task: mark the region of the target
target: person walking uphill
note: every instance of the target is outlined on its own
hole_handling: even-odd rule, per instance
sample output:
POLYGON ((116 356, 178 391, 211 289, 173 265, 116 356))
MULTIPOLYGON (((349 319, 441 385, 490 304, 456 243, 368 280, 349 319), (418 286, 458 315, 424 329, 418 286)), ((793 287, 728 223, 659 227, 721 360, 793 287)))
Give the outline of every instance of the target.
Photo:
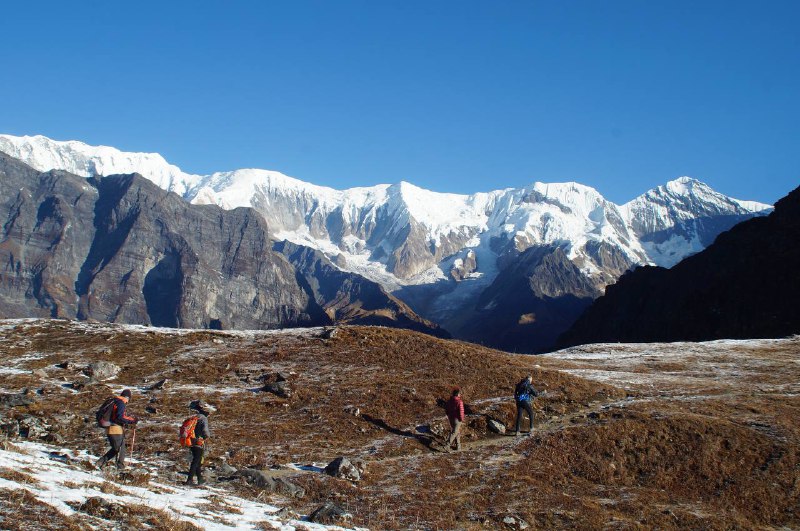
POLYGON ((448 438, 446 449, 451 450, 455 442, 455 450, 461 450, 461 429, 465 417, 464 405, 460 388, 454 388, 450 398, 447 402, 445 408, 451 431, 448 438))
POLYGON ((189 485, 193 484, 192 478, 197 477, 197 484, 201 485, 205 483, 202 473, 202 466, 205 449, 205 441, 211 437, 208 419, 209 415, 217 409, 202 400, 195 400, 190 403, 189 408, 197 412, 196 414, 186 419, 181 427, 180 434, 180 441, 182 446, 189 447, 192 459, 188 474, 188 477, 185 483, 189 485))
POLYGON ((126 449, 124 427, 138 424, 138 418, 127 414, 126 407, 131 397, 130 389, 124 389, 119 396, 108 399, 98 411, 98 423, 106 429, 107 438, 111 447, 109 451, 96 462, 96 466, 101 469, 112 459, 116 457, 116 468, 122 471, 125 467, 126 449), (105 418, 101 418, 103 410, 105 418))
POLYGON ((520 430, 523 410, 528 413, 529 421, 529 437, 533 432, 533 416, 532 401, 538 394, 532 385, 532 376, 529 375, 516 385, 514 395, 517 409, 515 431, 515 436, 520 434, 520 430))

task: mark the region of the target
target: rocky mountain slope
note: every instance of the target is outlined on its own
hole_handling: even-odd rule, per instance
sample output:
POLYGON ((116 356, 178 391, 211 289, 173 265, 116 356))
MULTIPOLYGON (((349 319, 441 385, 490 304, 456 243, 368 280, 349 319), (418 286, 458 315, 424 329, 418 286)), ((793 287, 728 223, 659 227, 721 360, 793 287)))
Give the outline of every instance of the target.
POLYGON ((706 340, 720 338, 759 338, 782 337, 800 332, 800 283, 798 275, 800 266, 800 187, 776 203, 774 211, 767 217, 749 220, 720 235, 712 245, 670 269, 647 267, 637 269, 623 276, 618 283, 607 288, 605 296, 598 299, 564 336, 562 342, 566 345, 604 341, 644 341, 706 340))
MULTIPOLYGON (((251 208, 225 210, 213 205, 192 205, 136 174, 87 179, 62 171, 40 172, 0 152, 0 220, 4 220, 0 236, 0 255, 3 265, 0 275, 0 315, 11 317, 44 316, 196 328, 266 328, 357 321, 377 312, 383 316, 382 324, 408 324, 420 329, 435 329, 370 281, 358 278, 354 281, 370 298, 362 302, 354 292, 344 301, 335 292, 323 293, 299 282, 302 276, 283 254, 273 250, 266 221, 251 208), (370 308, 348 312, 364 303, 370 308), (332 305, 338 309, 336 316, 327 311, 332 305)), ((342 272, 337 286, 351 275, 342 272)))
MULTIPOLYGON (((518 260, 525 262, 527 249, 560 247, 571 264, 558 275, 571 275, 573 265, 597 293, 634 265, 654 264, 668 267, 705 247, 720 232, 749 217, 768 212, 769 205, 731 199, 688 177, 679 178, 623 205, 615 205, 593 189, 576 183, 536 184, 520 189, 507 189, 469 195, 445 194, 424 190, 406 182, 340 191, 310 184, 273 171, 247 169, 203 175, 187 174, 155 154, 127 153, 108 147, 96 147, 77 142, 57 142, 44 137, 17 137, 0 134, 0 149, 40 170, 63 169, 88 177, 134 172, 196 204, 214 204, 225 208, 252 207, 263 216, 273 238, 316 249, 340 270, 355 273, 381 284, 416 312, 462 338, 474 338, 472 322, 488 315, 484 302, 501 273, 518 260)), ((553 334, 543 337, 527 316, 537 311, 528 303, 503 309, 507 316, 488 313, 491 321, 510 323, 502 330, 478 339, 488 344, 528 351, 544 348, 553 334)), ((519 302, 538 300, 536 307, 551 315, 549 324, 558 334, 569 326, 575 313, 553 308, 533 290, 519 302)), ((508 271, 528 271, 523 263, 508 271)), ((538 282, 529 278, 519 278, 515 283, 538 282)), ((570 295, 581 300, 585 294, 577 292, 570 295)))
POLYGON ((342 508, 338 524, 376 529, 561 529, 614 527, 671 529, 794 528, 800 525, 798 465, 800 461, 798 339, 701 343, 585 346, 539 357, 519 356, 403 330, 374 327, 348 327, 258 331, 192 331, 47 320, 0 321, 0 483, 0 525, 34 521, 37 529, 113 528, 122 525, 159 529, 314 528, 303 520, 328 503, 342 508), (131 411, 140 416, 131 471, 121 476, 87 466, 107 447, 102 431, 94 427, 93 412, 108 393, 132 388, 131 411), (218 407, 210 418, 212 433, 206 463, 209 486, 203 491, 185 491, 186 449, 178 447, 177 432, 190 400, 202 398, 218 407), (529 372, 542 395, 534 402, 536 421, 533 437, 513 437, 490 432, 490 420, 507 429, 514 423, 513 385, 529 372), (446 422, 441 404, 453 385, 461 385, 467 408, 462 452, 442 452, 446 422), (341 456, 353 464, 345 478, 323 469, 341 456))

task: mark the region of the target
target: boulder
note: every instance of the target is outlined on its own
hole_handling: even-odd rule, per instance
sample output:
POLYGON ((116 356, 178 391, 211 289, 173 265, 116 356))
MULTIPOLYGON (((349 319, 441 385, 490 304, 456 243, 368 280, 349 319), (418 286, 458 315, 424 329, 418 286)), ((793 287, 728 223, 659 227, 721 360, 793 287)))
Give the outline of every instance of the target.
POLYGON ((509 515, 504 517, 502 521, 504 525, 508 528, 518 530, 523 530, 528 528, 529 524, 520 518, 513 515, 509 515))
POLYGON ((351 519, 352 515, 339 506, 331 502, 326 502, 325 504, 314 511, 309 517, 310 522, 326 525, 332 525, 345 523, 351 519))
POLYGON ((238 470, 233 477, 242 477, 249 483, 257 487, 269 492, 295 498, 301 498, 305 496, 305 491, 297 485, 281 477, 275 478, 271 477, 262 471, 248 468, 238 470))
POLYGON ((105 361, 100 361, 98 362, 94 362, 90 364, 84 369, 84 373, 93 380, 98 381, 104 381, 116 377, 121 370, 120 367, 113 363, 105 361))
POLYGON ((361 479, 361 472, 358 467, 345 457, 338 457, 325 467, 324 472, 331 476, 350 481, 356 482, 361 479))
POLYGON ((164 378, 153 384, 146 389, 152 391, 162 389, 168 380, 167 378, 164 378))
POLYGON ((492 419, 487 419, 487 427, 489 431, 500 434, 502 435, 506 433, 506 429, 505 425, 496 420, 492 419))

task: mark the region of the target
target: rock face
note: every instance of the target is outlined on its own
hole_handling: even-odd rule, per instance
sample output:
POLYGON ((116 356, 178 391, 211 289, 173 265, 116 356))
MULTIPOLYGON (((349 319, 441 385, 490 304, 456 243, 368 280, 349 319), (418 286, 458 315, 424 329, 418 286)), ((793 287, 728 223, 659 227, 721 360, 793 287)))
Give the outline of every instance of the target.
POLYGON ((304 287, 314 301, 332 321, 339 323, 370 325, 397 326, 407 329, 422 331, 442 337, 449 337, 448 333, 441 329, 435 324, 421 318, 403 302, 385 291, 380 284, 340 270, 323 254, 313 249, 284 241, 275 244, 274 249, 283 254, 296 269, 299 283, 304 287))
MULTIPOLYGON (((283 254, 273 251, 265 220, 249 207, 227 211, 213 205, 192 205, 137 175, 122 175, 88 180, 62 171, 40 173, 8 156, 0 153, 0 259, 4 265, 0 273, 0 315, 4 317, 59 317, 176 327, 224 329, 250 329, 329 324, 333 321, 315 300, 315 293, 299 281, 303 278, 283 254)), ((377 296, 369 302, 377 310, 382 302, 377 296)), ((395 302, 385 296, 382 301, 390 308, 395 302)))
POLYGON ((599 293, 594 286, 568 257, 561 247, 531 247, 499 274, 495 281, 481 296, 476 310, 459 331, 459 335, 481 342, 493 347, 530 353, 545 350, 553 344, 558 336, 587 308, 599 293))
POLYGON ((749 220, 720 235, 707 249, 681 262, 669 270, 657 267, 642 267, 622 277, 618 283, 609 287, 606 291, 560 340, 563 346, 594 342, 625 342, 696 341, 724 338, 774 338, 800 333, 800 283, 798 279, 800 264, 800 187, 777 203, 774 212, 767 217, 749 220))

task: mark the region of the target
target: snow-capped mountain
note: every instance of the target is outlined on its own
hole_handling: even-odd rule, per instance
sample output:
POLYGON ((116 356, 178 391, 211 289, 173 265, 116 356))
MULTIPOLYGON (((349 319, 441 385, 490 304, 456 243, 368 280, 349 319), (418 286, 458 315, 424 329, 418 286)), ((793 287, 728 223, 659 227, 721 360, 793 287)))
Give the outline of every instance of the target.
POLYGON ((78 142, 59 142, 41 136, 21 137, 0 134, 0 150, 41 171, 61 168, 85 177, 137 172, 157 185, 197 204, 215 204, 224 208, 251 207, 263 215, 274 238, 317 249, 344 271, 355 272, 378 282, 410 303, 418 312, 446 326, 467 307, 473 307, 503 269, 532 247, 558 247, 599 291, 637 263, 670 266, 710 244, 715 236, 740 220, 770 211, 770 205, 728 198, 696 180, 684 176, 648 192, 622 206, 606 200, 597 190, 577 183, 535 183, 528 187, 465 195, 431 192, 405 182, 342 190, 313 185, 270 170, 246 169, 202 175, 186 174, 157 154, 127 153, 108 147, 97 147, 78 142))

